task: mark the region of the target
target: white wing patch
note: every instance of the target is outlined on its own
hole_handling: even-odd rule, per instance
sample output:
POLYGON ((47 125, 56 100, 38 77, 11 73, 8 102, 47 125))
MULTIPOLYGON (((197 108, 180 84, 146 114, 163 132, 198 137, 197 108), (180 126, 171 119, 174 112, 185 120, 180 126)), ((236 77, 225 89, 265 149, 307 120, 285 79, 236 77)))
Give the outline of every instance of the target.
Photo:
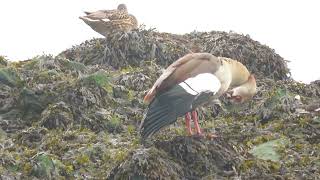
POLYGON ((221 86, 221 84, 218 78, 214 75, 210 73, 202 73, 204 74, 200 74, 194 77, 189 78, 179 84, 182 87, 189 93, 193 95, 196 95, 204 91, 210 91, 214 93, 217 93, 221 86))

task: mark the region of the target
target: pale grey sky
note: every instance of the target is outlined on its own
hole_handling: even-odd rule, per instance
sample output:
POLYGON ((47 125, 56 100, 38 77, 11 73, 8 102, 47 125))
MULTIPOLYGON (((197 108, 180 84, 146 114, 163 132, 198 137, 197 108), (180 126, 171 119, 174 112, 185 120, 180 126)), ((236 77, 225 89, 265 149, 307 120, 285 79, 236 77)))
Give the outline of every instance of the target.
POLYGON ((187 33, 194 30, 201 31, 222 30, 227 32, 232 30, 238 33, 248 34, 254 39, 273 48, 284 58, 291 61, 290 66, 294 79, 307 82, 320 78, 320 59, 318 55, 320 39, 320 3, 316 0, 259 0, 195 0, 185 1, 161 0, 157 1, 147 0, 64 0, 1 0, 0 5, 0 55, 5 55, 11 60, 21 60, 48 53, 55 55, 65 49, 94 37, 101 37, 78 18, 85 10, 92 11, 102 9, 113 9, 120 3, 126 3, 129 11, 137 17, 139 21, 149 27, 156 27, 160 32, 181 33, 187 33))

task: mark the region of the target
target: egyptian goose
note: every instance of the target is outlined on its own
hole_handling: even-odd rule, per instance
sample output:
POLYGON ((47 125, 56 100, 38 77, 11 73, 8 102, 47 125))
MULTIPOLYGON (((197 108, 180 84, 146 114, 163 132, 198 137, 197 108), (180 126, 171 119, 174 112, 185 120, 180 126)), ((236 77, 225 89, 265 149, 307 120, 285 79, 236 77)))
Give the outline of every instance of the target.
POLYGON ((175 122, 178 117, 185 115, 186 125, 188 133, 192 136, 192 130, 190 124, 191 118, 193 119, 197 135, 202 135, 202 133, 198 123, 198 119, 196 109, 199 106, 216 99, 223 94, 227 92, 232 103, 240 103, 252 98, 256 92, 256 82, 254 76, 250 74, 246 67, 239 62, 228 58, 220 57, 216 57, 208 53, 190 53, 179 59, 170 65, 156 81, 144 98, 144 102, 149 103, 149 107, 140 127, 140 132, 142 139, 145 139, 158 131, 162 128, 175 122), (229 91, 226 91, 230 88, 234 88, 229 91))
POLYGON ((128 32, 134 29, 138 29, 138 22, 134 15, 128 14, 127 8, 125 4, 120 4, 117 9, 111 10, 100 10, 93 12, 85 12, 87 16, 80 16, 79 18, 81 19, 95 31, 104 36, 107 37, 108 34, 113 33, 120 32, 118 31, 124 32, 128 32))

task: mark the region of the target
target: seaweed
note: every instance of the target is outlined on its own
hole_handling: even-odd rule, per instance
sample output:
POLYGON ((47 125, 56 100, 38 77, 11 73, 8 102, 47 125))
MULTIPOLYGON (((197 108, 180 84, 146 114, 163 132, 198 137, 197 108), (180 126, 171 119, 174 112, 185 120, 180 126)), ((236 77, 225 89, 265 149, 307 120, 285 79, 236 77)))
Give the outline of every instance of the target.
POLYGON ((108 35, 102 39, 91 39, 62 52, 58 56, 46 55, 38 56, 26 61, 13 62, 7 61, 5 57, 0 58, 0 178, 5 179, 21 178, 34 179, 199 179, 316 179, 320 176, 319 165, 320 153, 320 116, 319 112, 320 86, 319 80, 308 84, 299 83, 291 79, 287 63, 275 50, 252 39, 248 36, 231 32, 212 31, 208 32, 193 32, 182 35, 158 32, 153 29, 138 29, 125 33, 119 32, 108 35), (215 133, 218 137, 214 139, 187 136, 181 118, 175 124, 163 129, 145 144, 141 143, 139 137, 139 126, 147 106, 143 102, 144 95, 166 66, 188 52, 209 52, 215 55, 237 59, 248 67, 257 77, 258 92, 251 101, 240 106, 230 104, 224 97, 210 105, 198 109, 204 133, 215 133))

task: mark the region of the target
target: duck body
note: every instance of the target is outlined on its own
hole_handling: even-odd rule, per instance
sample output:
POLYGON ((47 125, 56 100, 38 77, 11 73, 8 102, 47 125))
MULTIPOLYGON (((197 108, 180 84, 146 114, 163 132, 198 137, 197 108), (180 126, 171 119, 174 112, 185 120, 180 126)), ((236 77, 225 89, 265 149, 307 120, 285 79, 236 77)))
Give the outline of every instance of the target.
POLYGON ((112 34, 118 32, 128 32, 134 29, 138 29, 138 22, 135 16, 131 14, 128 14, 127 8, 125 4, 120 4, 117 9, 107 10, 100 10, 93 12, 85 12, 86 16, 80 16, 79 18, 81 19, 89 26, 95 31, 104 36, 107 37, 108 34, 112 34))

